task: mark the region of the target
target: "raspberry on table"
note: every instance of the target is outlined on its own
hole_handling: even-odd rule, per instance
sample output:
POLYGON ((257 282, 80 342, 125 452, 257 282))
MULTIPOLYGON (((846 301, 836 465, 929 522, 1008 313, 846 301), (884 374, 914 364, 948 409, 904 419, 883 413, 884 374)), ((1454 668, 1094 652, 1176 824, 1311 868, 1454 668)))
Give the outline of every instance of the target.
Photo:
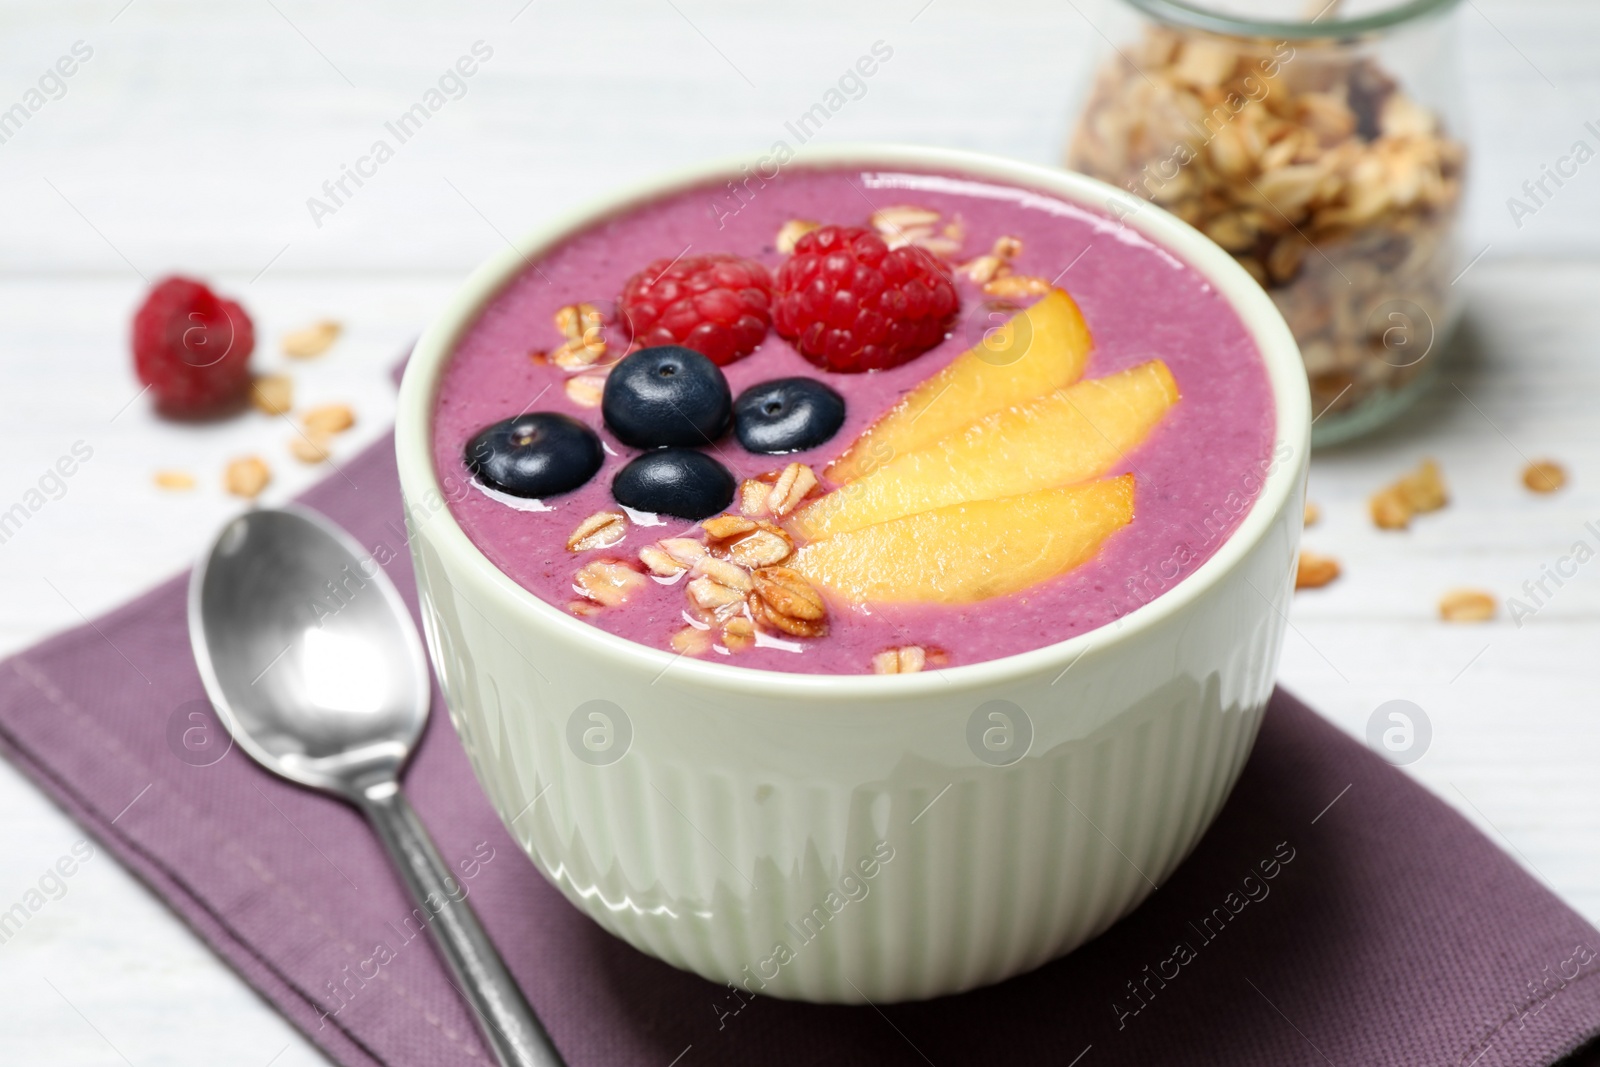
POLYGON ((677 344, 700 352, 721 367, 749 354, 762 342, 771 323, 772 280, 767 268, 759 263, 730 254, 717 253, 653 262, 626 282, 618 302, 618 317, 625 332, 638 348, 677 344))
POLYGON ((912 245, 890 250, 880 236, 865 228, 828 225, 806 234, 796 243, 794 253, 776 272, 773 307, 774 326, 811 362, 831 371, 852 372, 885 369, 904 363, 941 342, 960 302, 947 270, 929 251, 912 245))
POLYGON ((153 287, 134 317, 132 343, 136 375, 150 389, 160 410, 173 415, 211 414, 243 401, 251 382, 249 363, 254 344, 253 323, 238 303, 220 297, 201 282, 180 277, 168 277, 153 287))

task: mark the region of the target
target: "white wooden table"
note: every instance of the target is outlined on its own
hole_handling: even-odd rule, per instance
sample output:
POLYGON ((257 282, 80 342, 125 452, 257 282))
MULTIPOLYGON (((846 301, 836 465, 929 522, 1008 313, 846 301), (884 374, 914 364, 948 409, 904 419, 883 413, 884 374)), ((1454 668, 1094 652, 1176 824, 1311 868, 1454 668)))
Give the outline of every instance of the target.
MULTIPOLYGON (((362 421, 340 448, 353 450, 382 431, 393 407, 387 367, 465 272, 512 234, 604 187, 710 155, 764 149, 878 39, 894 57, 824 129, 823 138, 927 141, 1053 162, 1100 15, 1089 5, 1040 0, 880 0, 868 14, 853 0, 758 6, 727 0, 485 0, 456 11, 420 0, 326 6, 303 0, 57 0, 0 5, 0 111, 81 40, 93 55, 0 149, 0 511, 81 440, 94 456, 0 551, 0 654, 108 609, 187 564, 237 505, 218 486, 223 458, 250 450, 281 458, 267 501, 284 500, 319 475, 286 459, 283 427, 260 415, 198 430, 162 424, 139 401, 127 354, 128 319, 148 279, 176 269, 212 278, 254 312, 269 368, 281 333, 326 314, 349 326, 333 354, 294 371, 301 397, 354 402, 362 421), (336 213, 315 226, 305 204, 480 39, 494 54, 444 109, 336 213), (157 492, 150 473, 168 465, 195 471, 203 485, 191 495, 157 492)), ((1297 598, 1283 662, 1283 680, 1353 735, 1384 700, 1408 699, 1426 709, 1434 739, 1410 773, 1477 823, 1590 919, 1600 920, 1600 738, 1591 704, 1600 674, 1600 563, 1587 564, 1525 625, 1444 626, 1434 618, 1438 594, 1460 584, 1513 596, 1600 519, 1600 352, 1600 163, 1591 164, 1518 229, 1504 202, 1600 118, 1600 10, 1589 0, 1475 0, 1460 12, 1477 166, 1467 243, 1488 253, 1465 277, 1469 330, 1443 385, 1391 432, 1315 459, 1310 492, 1325 514, 1307 544, 1341 558, 1347 573, 1335 586, 1297 598), (1455 499, 1405 534, 1374 531, 1363 511, 1366 494, 1425 454, 1440 459, 1455 499), (1564 493, 1534 498, 1518 481, 1526 457, 1559 458, 1575 476, 1564 493)), ((0 953, 0 1063, 303 1066, 324 1061, 116 863, 100 855, 0 953)), ((18 898, 81 833, 11 767, 0 764, 0 902, 18 898)))

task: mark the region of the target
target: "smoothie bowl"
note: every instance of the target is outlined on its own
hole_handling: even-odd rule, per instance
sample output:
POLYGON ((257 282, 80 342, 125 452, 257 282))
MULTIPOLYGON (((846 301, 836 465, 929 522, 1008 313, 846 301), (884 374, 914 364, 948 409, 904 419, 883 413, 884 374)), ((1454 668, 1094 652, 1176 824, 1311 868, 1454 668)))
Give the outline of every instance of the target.
POLYGON ((836 1003, 926 998, 1004 979, 1070 951, 1134 908, 1184 858, 1220 808, 1249 751, 1272 687, 1299 540, 1309 421, 1305 376, 1293 339, 1268 298, 1222 249, 1162 211, 1085 177, 956 151, 876 146, 810 150, 802 162, 719 163, 654 181, 563 219, 480 268, 417 345, 403 382, 396 445, 429 648, 455 725, 490 801, 545 876, 601 926, 654 956, 745 992, 836 1003))

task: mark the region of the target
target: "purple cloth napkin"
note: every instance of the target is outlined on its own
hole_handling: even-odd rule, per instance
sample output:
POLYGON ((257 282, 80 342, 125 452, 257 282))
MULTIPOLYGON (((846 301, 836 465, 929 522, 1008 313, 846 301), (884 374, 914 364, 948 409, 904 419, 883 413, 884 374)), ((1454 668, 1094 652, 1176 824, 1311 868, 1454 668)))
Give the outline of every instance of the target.
MULTIPOLYGON (((824 1007, 746 998, 646 957, 601 931, 548 885, 513 844, 478 789, 440 702, 405 784, 527 996, 573 1067, 597 1064, 1076 1064, 1087 1067, 1173 1063, 1226 1065, 1547 1065, 1600 1032, 1600 934, 1446 806, 1280 691, 1233 797, 1194 854, 1135 914, 1069 957, 996 987, 918 1005, 824 1007)), ((93 624, 62 634, 0 665, 0 748, 166 901, 242 975, 341 1065, 419 1067, 490 1062, 375 840, 354 810, 271 777, 230 746, 205 705, 185 629, 185 579, 175 579, 93 624)), ((381 441, 305 497, 375 551, 415 608, 410 560, 405 551, 391 441, 381 441)))

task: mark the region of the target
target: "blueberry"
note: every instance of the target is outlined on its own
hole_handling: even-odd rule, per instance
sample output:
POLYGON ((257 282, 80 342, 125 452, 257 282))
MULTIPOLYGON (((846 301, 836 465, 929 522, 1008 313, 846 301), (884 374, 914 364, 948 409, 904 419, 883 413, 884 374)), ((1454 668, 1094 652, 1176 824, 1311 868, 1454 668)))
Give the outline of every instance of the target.
POLYGON ((624 358, 607 377, 602 400, 603 421, 623 444, 638 448, 706 445, 724 434, 731 419, 732 403, 730 389, 722 372, 708 357, 685 347, 669 345, 642 349, 624 358))
POLYGON ((732 501, 736 486, 735 478, 722 464, 701 452, 680 448, 668 448, 639 455, 618 473, 612 484, 613 497, 622 505, 640 511, 670 515, 689 520, 699 520, 722 512, 732 501))
POLYGON ((582 486, 599 470, 605 456, 598 435, 582 422, 563 413, 527 413, 490 425, 472 437, 465 449, 465 464, 486 486, 519 497, 540 498, 568 492, 582 486))
POLYGON ((737 435, 742 445, 753 453, 774 454, 805 450, 818 446, 834 436, 844 421, 846 410, 845 401, 839 393, 817 380, 806 377, 791 377, 760 383, 742 392, 734 404, 737 435))

